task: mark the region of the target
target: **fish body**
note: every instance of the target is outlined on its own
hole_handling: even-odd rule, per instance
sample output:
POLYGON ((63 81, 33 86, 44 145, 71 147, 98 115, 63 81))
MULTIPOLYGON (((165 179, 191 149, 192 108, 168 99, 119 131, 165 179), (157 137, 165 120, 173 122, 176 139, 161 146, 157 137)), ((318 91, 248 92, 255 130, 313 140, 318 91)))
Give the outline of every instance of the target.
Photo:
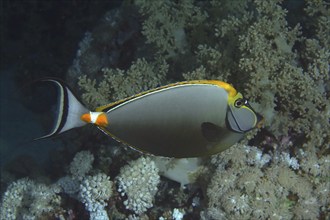
POLYGON ((89 123, 95 124, 98 128, 111 137, 137 150, 158 156, 181 158, 198 157, 214 154, 222 151, 230 147, 244 137, 244 133, 257 126, 262 117, 255 112, 244 98, 230 85, 221 81, 213 80, 200 80, 177 83, 147 91, 125 99, 99 107, 94 112, 89 112, 75 97, 66 85, 58 81, 52 80, 60 89, 60 99, 58 120, 52 132, 44 137, 49 137, 73 128, 89 123))

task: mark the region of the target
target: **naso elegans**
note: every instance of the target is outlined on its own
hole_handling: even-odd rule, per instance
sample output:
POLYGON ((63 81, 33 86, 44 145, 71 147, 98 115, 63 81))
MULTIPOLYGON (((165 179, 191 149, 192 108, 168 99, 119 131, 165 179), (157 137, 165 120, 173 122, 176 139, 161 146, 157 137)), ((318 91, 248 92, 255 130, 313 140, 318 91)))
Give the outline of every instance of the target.
POLYGON ((203 80, 189 81, 172 84, 151 90, 99 107, 94 111, 90 111, 80 103, 67 86, 63 82, 51 79, 46 80, 56 84, 59 90, 58 116, 54 127, 50 133, 38 139, 51 137, 73 128, 79 127, 89 123, 96 125, 103 132, 116 140, 125 144, 139 151, 159 156, 182 158, 199 157, 218 153, 230 147, 244 137, 244 133, 254 128, 260 124, 262 117, 253 110, 246 99, 229 84, 221 81, 213 80, 203 80))

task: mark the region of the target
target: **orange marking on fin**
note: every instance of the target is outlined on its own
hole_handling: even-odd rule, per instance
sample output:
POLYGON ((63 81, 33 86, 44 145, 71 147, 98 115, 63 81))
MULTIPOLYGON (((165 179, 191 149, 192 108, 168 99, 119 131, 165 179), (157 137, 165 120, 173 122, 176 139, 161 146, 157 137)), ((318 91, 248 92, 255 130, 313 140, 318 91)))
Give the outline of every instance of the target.
POLYGON ((81 116, 81 120, 87 123, 91 123, 91 118, 90 113, 85 113, 87 114, 84 114, 81 116))
POLYGON ((103 113, 99 115, 96 120, 95 124, 98 126, 102 127, 106 127, 108 125, 108 121, 107 116, 105 113, 103 113))

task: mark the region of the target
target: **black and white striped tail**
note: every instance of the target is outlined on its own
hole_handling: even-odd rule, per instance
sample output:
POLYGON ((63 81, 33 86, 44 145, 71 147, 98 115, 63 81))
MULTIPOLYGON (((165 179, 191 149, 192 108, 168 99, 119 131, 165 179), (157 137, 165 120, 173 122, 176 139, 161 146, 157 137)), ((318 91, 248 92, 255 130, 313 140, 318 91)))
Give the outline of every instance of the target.
POLYGON ((73 128, 80 127, 87 124, 80 119, 81 115, 82 115, 90 111, 81 104, 75 96, 70 90, 63 82, 53 79, 45 79, 41 81, 45 81, 55 83, 59 90, 59 100, 57 108, 57 119, 53 128, 50 133, 44 136, 34 139, 37 140, 52 137, 56 135, 64 132, 73 128))

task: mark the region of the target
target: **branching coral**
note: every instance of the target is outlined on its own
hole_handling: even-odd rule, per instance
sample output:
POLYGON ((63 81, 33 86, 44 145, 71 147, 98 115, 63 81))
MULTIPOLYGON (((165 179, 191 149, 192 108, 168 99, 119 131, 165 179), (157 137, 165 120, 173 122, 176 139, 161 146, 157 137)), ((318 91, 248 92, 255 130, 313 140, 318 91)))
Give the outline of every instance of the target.
POLYGON ((79 199, 84 203, 86 208, 90 213, 90 219, 96 220, 105 219, 103 220, 109 219, 106 210, 103 208, 107 205, 105 201, 111 197, 112 193, 112 183, 109 177, 102 173, 98 174, 93 176, 86 176, 80 185, 79 199))
POLYGON ((1 203, 0 216, 1 219, 38 219, 43 216, 57 209, 61 209, 60 206, 61 198, 56 194, 60 192, 58 185, 47 186, 43 184, 37 183, 26 178, 15 181, 11 184, 10 184, 2 199, 1 203))
POLYGON ((82 151, 77 153, 70 164, 69 170, 71 175, 75 178, 79 180, 81 180, 92 168, 92 164, 94 160, 94 156, 88 151, 82 151))
POLYGON ((83 203, 90 214, 90 219, 99 220, 105 220, 109 219, 107 212, 105 208, 107 205, 106 201, 109 200, 112 195, 112 181, 110 181, 110 177, 103 173, 99 173, 92 175, 86 175, 92 171, 92 164, 94 160, 94 156, 88 151, 82 151, 77 153, 70 164, 69 170, 71 175, 60 178, 57 182, 57 185, 61 187, 62 192, 67 194, 83 203))
POLYGON ((153 1, 139 0, 135 2, 141 14, 146 17, 143 23, 143 28, 142 33, 147 37, 147 43, 153 43, 157 48, 157 52, 165 55, 166 56, 172 56, 178 53, 185 53, 187 45, 187 29, 196 26, 201 25, 208 15, 195 5, 194 0, 185 0, 177 2, 171 1, 153 1))
POLYGON ((159 60, 154 62, 148 62, 144 59, 139 59, 132 64, 130 68, 126 71, 118 69, 114 69, 106 68, 102 69, 104 76, 103 80, 96 86, 96 79, 90 79, 85 76, 81 76, 79 79, 79 85, 85 92, 83 95, 83 100, 91 106, 95 107, 97 106, 106 104, 110 102, 110 100, 118 100, 158 86, 162 84, 165 79, 166 74, 168 69, 168 65, 163 61, 159 60))
POLYGON ((90 214, 90 219, 98 220, 101 219, 108 220, 108 215, 105 209, 107 205, 106 201, 109 200, 112 195, 112 181, 110 181, 110 177, 103 173, 98 173, 94 175, 87 175, 92 169, 92 164, 94 160, 94 156, 88 151, 82 151, 77 153, 70 164, 69 170, 71 175, 63 177, 58 180, 57 184, 61 187, 63 192, 69 194, 71 197, 76 198, 83 203, 90 214))
POLYGON ((31 181, 27 179, 22 179, 15 182, 14 182, 10 185, 2 198, 1 207, 1 219, 16 219, 18 215, 19 209, 21 205, 23 198, 24 194, 29 186, 33 184, 31 181))
POLYGON ((295 27, 291 28, 286 19, 287 11, 274 1, 255 1, 256 5, 258 20, 251 23, 246 32, 239 36, 240 44, 239 48, 242 54, 239 62, 240 74, 244 74, 248 83, 246 84, 245 89, 247 95, 260 103, 260 110, 266 118, 266 124, 275 135, 280 135, 287 134, 289 131, 298 134, 305 134, 309 139, 310 145, 323 146, 329 138, 329 98, 327 94, 329 91, 327 85, 329 82, 329 51, 329 45, 323 43, 324 40, 315 36, 314 40, 302 36, 301 25, 297 24, 295 27), (320 44, 325 47, 321 50, 320 44))
POLYGON ((122 196, 127 196, 127 200, 123 202, 127 209, 134 211, 137 214, 141 214, 145 212, 149 208, 153 207, 153 200, 155 195, 157 191, 157 186, 160 182, 160 178, 158 174, 158 169, 153 161, 148 157, 142 157, 135 161, 132 161, 127 165, 121 168, 119 176, 117 176, 116 181, 118 185, 118 192, 122 194, 122 196))
POLYGON ((62 177, 57 181, 57 185, 58 185, 62 188, 62 192, 63 192, 73 197, 76 197, 78 192, 79 192, 79 186, 86 176, 92 169, 92 165, 94 160, 94 156, 88 151, 81 151, 77 153, 76 154, 73 159, 69 166, 68 171, 70 175, 62 177))
MULTIPOLYGON (((260 218, 289 219, 294 217, 298 219, 314 219, 318 217, 321 210, 327 206, 327 202, 324 199, 323 191, 328 183, 326 178, 319 178, 317 182, 306 173, 302 175, 301 170, 297 171, 300 167, 291 166, 287 161, 288 157, 282 157, 276 158, 276 156, 263 153, 257 148, 241 145, 232 148, 220 155, 214 156, 211 162, 216 164, 216 168, 207 191, 209 206, 208 211, 202 215, 209 216, 215 220, 224 216, 229 219, 254 219, 260 218), (299 213, 302 209, 306 209, 303 213, 299 213), (266 163, 261 158, 267 158, 266 163), (240 159, 236 159, 238 155, 240 159)), ((329 172, 325 170, 322 174, 329 178, 329 172)), ((325 156, 319 160, 327 160, 325 156)), ((329 167, 329 164, 324 167, 329 167)))

